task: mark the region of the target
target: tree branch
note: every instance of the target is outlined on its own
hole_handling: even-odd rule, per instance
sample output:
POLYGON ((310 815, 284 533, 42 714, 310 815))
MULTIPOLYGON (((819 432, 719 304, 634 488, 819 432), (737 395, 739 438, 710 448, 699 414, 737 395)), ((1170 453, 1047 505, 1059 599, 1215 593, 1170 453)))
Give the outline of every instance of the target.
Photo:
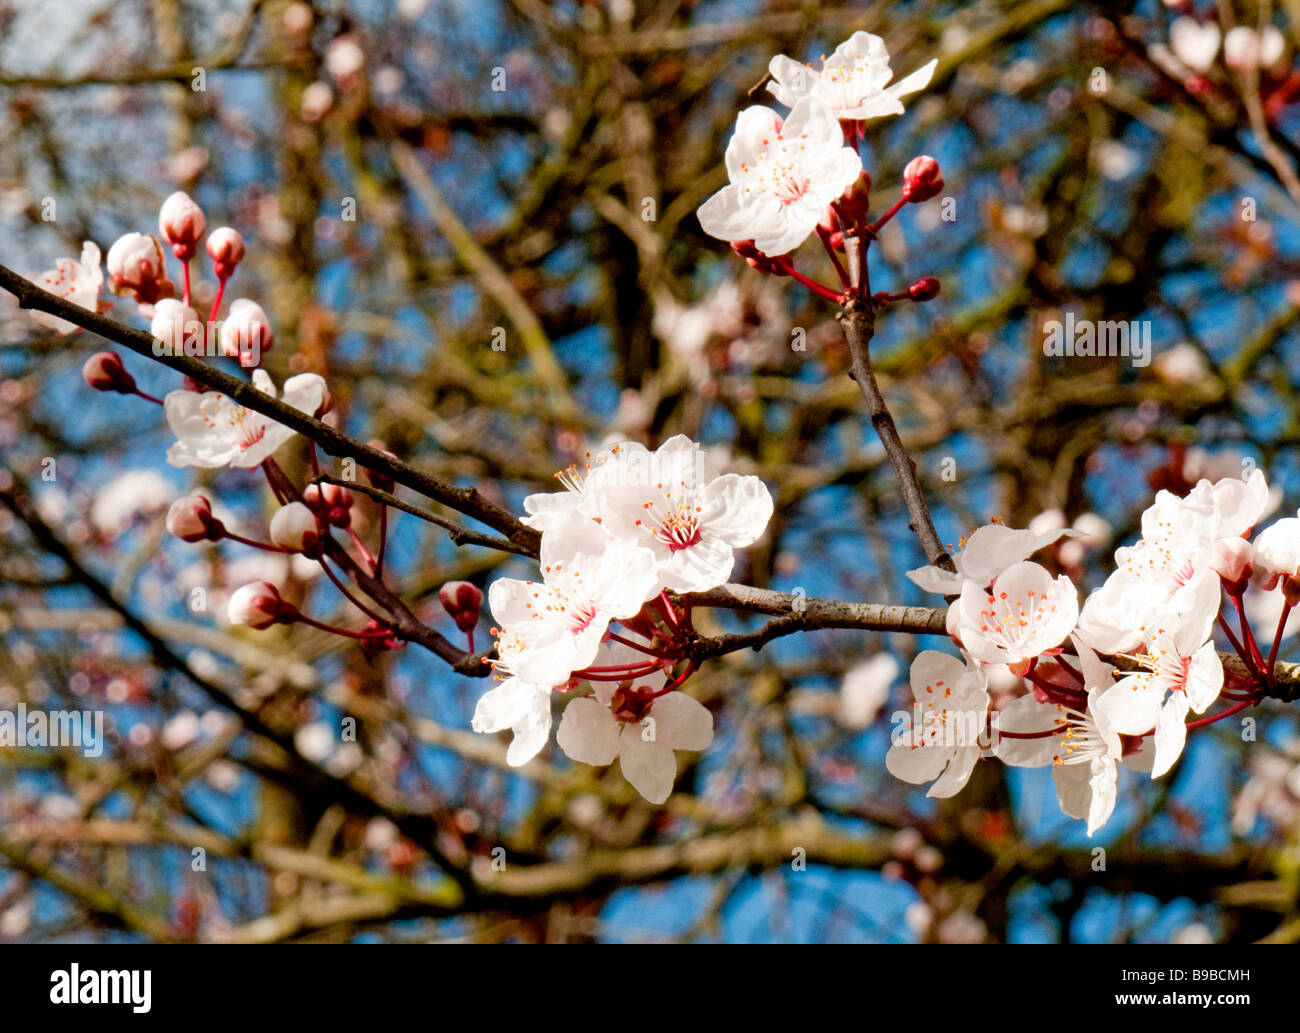
POLYGON ((849 297, 837 315, 851 353, 851 373, 863 394, 872 423, 880 439, 901 486, 904 501, 910 516, 910 527, 917 536, 930 564, 951 571, 956 569, 935 529, 924 494, 920 486, 915 464, 902 445, 897 428, 884 400, 869 361, 869 345, 874 332, 874 311, 868 298, 849 297))

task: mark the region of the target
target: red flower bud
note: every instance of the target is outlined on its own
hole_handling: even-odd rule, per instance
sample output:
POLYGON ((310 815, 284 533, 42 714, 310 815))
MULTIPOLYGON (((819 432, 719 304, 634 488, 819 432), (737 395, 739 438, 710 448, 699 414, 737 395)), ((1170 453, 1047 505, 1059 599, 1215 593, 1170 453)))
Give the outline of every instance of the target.
POLYGON ((468 632, 476 627, 481 611, 483 594, 475 585, 465 581, 455 581, 444 584, 439 592, 439 599, 461 632, 468 632))
POLYGON ((166 518, 166 526, 169 532, 187 542, 195 542, 205 540, 217 541, 225 536, 226 529, 220 520, 213 516, 209 501, 201 495, 192 495, 177 499, 170 508, 166 518))
POLYGON ((82 375, 87 384, 96 390, 130 394, 137 393, 137 387, 133 377, 126 371, 120 358, 115 352, 105 351, 92 355, 83 366, 82 375))
POLYGON ((864 169, 858 177, 844 192, 836 204, 844 220, 849 224, 867 220, 870 204, 870 193, 872 182, 870 175, 864 169))
POLYGON ((937 296, 940 292, 940 283, 935 277, 927 276, 913 283, 908 290, 909 298, 913 301, 922 302, 930 300, 937 296))
POLYGON ((197 204, 187 194, 178 191, 169 196, 160 209, 159 226, 164 237, 172 246, 173 252, 180 261, 188 261, 194 255, 198 241, 202 238, 206 224, 205 216, 197 204))
POLYGON ((206 243, 206 250, 213 260, 215 275, 223 281, 229 278, 245 255, 245 244, 241 234, 229 227, 220 227, 210 234, 206 243))
POLYGON ((917 156, 904 169, 904 184, 903 195, 909 203, 920 203, 935 197, 943 190, 944 184, 938 162, 934 158, 927 156, 917 156))
MULTIPOLYGON (((389 475, 366 468, 365 473, 370 484, 377 489, 390 493, 394 490, 395 482, 389 475)), ((384 442, 374 439, 367 443, 372 447, 382 452, 389 457, 396 459, 396 456, 384 447, 384 442)))

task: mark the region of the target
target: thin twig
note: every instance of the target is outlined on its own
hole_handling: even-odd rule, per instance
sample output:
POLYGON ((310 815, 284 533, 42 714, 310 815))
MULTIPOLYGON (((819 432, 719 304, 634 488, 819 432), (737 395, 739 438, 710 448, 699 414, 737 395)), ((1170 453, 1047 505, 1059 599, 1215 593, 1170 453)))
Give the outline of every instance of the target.
POLYGON ((925 497, 919 483, 916 466, 902 445, 897 428, 881 393, 869 360, 869 345, 874 332, 874 311, 869 300, 851 296, 843 305, 838 317, 850 350, 852 374, 864 396, 871 419, 901 486, 904 501, 910 516, 910 527, 917 536, 930 564, 952 572, 955 568, 935 529, 925 497))

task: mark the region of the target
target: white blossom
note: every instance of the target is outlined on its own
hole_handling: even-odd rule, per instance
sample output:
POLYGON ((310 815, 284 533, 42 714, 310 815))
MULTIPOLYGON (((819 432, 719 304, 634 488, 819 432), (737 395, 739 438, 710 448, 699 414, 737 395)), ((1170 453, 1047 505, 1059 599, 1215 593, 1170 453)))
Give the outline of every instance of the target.
POLYGON ((783 256, 803 242, 825 216, 829 205, 857 179, 862 167, 857 151, 844 146, 843 132, 833 110, 819 98, 809 97, 798 102, 784 121, 771 109, 755 105, 740 112, 734 134, 724 155, 730 183, 707 200, 698 211, 699 222, 707 234, 732 243, 752 240, 756 248, 767 256, 783 256))
MULTIPOLYGON (((224 467, 253 468, 269 457, 297 432, 263 415, 239 405, 219 391, 199 392, 179 390, 166 394, 164 405, 167 421, 178 440, 168 451, 167 460, 172 466, 224 467)), ((326 394, 325 381, 317 374, 305 373, 290 378, 285 382, 283 402, 310 415, 316 414, 326 394)), ((274 398, 277 393, 268 375, 261 369, 253 373, 253 386, 274 398)))
POLYGON ((837 118, 843 120, 860 120, 905 113, 900 98, 928 86, 938 61, 932 60, 892 86, 888 84, 893 75, 884 39, 860 30, 836 48, 817 71, 784 55, 773 56, 769 65, 771 80, 768 88, 780 103, 792 108, 806 97, 815 97, 827 103, 837 118))

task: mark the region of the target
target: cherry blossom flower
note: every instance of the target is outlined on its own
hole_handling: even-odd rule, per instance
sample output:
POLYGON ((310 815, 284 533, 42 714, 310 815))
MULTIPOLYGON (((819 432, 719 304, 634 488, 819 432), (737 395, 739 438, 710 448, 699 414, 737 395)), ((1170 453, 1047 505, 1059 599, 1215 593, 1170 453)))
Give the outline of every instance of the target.
MULTIPOLYGON (((705 706, 678 690, 654 698, 652 694, 663 687, 664 677, 659 673, 621 682, 593 681, 594 696, 574 699, 566 705, 556 738, 557 743, 571 759, 596 766, 608 765, 618 758, 624 777, 649 803, 662 804, 670 795, 677 773, 676 750, 698 751, 707 748, 713 740, 713 718, 705 706)), ((623 666, 645 660, 645 655, 617 642, 601 650, 599 666, 623 666)))
POLYGON ((1117 653, 1138 647, 1142 640, 1141 626, 1150 614, 1167 610, 1178 612, 1189 609, 1205 581, 1212 581, 1215 593, 1220 582, 1213 566, 1213 544, 1221 526, 1233 530, 1253 514, 1256 496, 1250 487, 1239 495, 1234 487, 1216 494, 1207 489, 1185 499, 1161 490, 1142 518, 1142 537, 1134 546, 1117 549, 1115 556, 1118 569, 1085 602, 1078 625, 1088 644, 1104 653, 1117 653))
POLYGON ((933 782, 926 796, 941 798, 954 796, 967 782, 981 754, 980 736, 984 729, 989 700, 985 678, 978 664, 967 656, 965 662, 945 653, 929 650, 918 653, 910 668, 910 682, 919 720, 906 729, 896 730, 893 743, 886 755, 886 767, 896 778, 914 784, 933 782))
POLYGON ((761 253, 773 257, 785 255, 805 240, 825 216, 828 205, 856 180, 862 168, 858 152, 844 146, 843 132, 833 110, 822 100, 812 96, 799 101, 784 121, 772 110, 761 106, 748 107, 739 114, 735 131, 724 156, 731 183, 708 199, 698 210, 699 223, 708 235, 731 242, 751 241, 761 253))
POLYGON ((1116 801, 1119 763, 1123 758, 1123 745, 1101 702, 1119 689, 1118 685, 1109 689, 1089 688, 1087 709, 1082 711, 1059 704, 1042 701, 1031 694, 1015 699, 999 712, 997 756, 1007 765, 1033 767, 1052 764, 1052 776, 1061 809, 1069 816, 1086 820, 1089 838, 1110 819, 1116 801), (1003 735, 1004 731, 1026 736, 1050 731, 1058 733, 1029 739, 1003 735))
POLYGON ((1078 591, 1068 577, 1062 575, 1054 580, 1043 566, 1022 560, 1003 571, 986 590, 973 581, 965 582, 960 596, 949 608, 954 611, 957 635, 963 646, 975 658, 984 662, 1014 664, 1031 659, 1061 644, 1070 633, 1078 616, 1078 591))
POLYGON ((519 640, 525 648, 511 656, 498 659, 498 669, 504 669, 528 684, 563 685, 573 672, 591 664, 611 620, 635 617, 645 602, 659 592, 655 560, 650 550, 623 542, 612 541, 598 554, 556 549, 568 558, 542 564, 543 582, 500 578, 489 589, 489 608, 506 636, 519 640))
POLYGON ((514 736, 507 752, 507 762, 514 767, 522 766, 535 757, 547 743, 552 722, 550 687, 527 682, 517 677, 509 677, 487 692, 478 702, 472 721, 474 731, 482 733, 495 733, 509 729, 514 736))
POLYGON ((983 525, 961 542, 961 549, 952 557, 957 571, 952 572, 936 566, 927 566, 908 571, 906 576, 924 590, 944 595, 957 595, 968 580, 981 588, 987 587, 999 574, 1065 535, 1077 533, 1067 527, 1055 527, 1042 531, 1013 529, 999 523, 983 525))
POLYGON ((734 550, 752 544, 763 532, 774 510, 771 495, 759 477, 719 473, 705 450, 682 434, 667 440, 655 453, 634 454, 595 469, 586 486, 602 526, 613 539, 648 548, 656 562, 659 586, 681 592, 702 591, 727 582, 734 565, 734 550))
MULTIPOLYGON (((172 466, 224 467, 252 468, 264 461, 297 432, 261 414, 239 405, 222 393, 179 390, 167 394, 163 402, 168 424, 179 440, 168 450, 167 460, 172 466)), ((325 381, 317 374, 305 373, 289 378, 284 385, 284 402, 310 415, 318 410, 326 393, 325 381)), ((271 379, 262 369, 253 373, 253 386, 272 397, 277 395, 271 379)))
POLYGON ((623 441, 595 453, 587 452, 581 465, 575 464, 554 474, 566 490, 560 492, 538 493, 527 496, 522 503, 526 515, 520 522, 544 533, 551 530, 558 531, 572 526, 579 514, 593 521, 598 515, 587 493, 587 482, 591 473, 606 463, 643 461, 650 451, 637 442, 623 441))
POLYGON ((928 86, 938 61, 932 60, 892 86, 888 84, 893 75, 886 46, 882 38, 859 30, 838 47, 818 72, 784 55, 776 55, 768 65, 772 80, 768 88, 780 103, 792 108, 806 97, 816 97, 828 103, 837 119, 854 121, 905 113, 900 98, 928 86))
POLYGON ((1236 538, 1249 534, 1258 521, 1272 509, 1276 502, 1271 493, 1262 470, 1254 469, 1243 478, 1225 477, 1215 481, 1203 479, 1196 484, 1183 502, 1184 507, 1211 511, 1215 517, 1212 539, 1236 538))
MULTIPOLYGON (((37 285, 67 301, 93 312, 99 310, 99 299, 103 283, 103 273, 101 269, 101 251, 94 242, 86 241, 79 261, 62 258, 56 260, 56 268, 42 273, 32 280, 37 285)), ((75 324, 46 312, 32 311, 32 317, 38 324, 51 329, 62 336, 81 329, 75 324)))
POLYGON ((1121 678, 1099 704, 1114 727, 1123 734, 1142 735, 1154 729, 1153 779, 1167 772, 1182 752, 1186 737, 1185 722, 1189 709, 1202 714, 1218 696, 1224 683, 1223 667, 1210 636, 1219 609, 1220 595, 1217 580, 1206 580, 1199 585, 1192 605, 1187 611, 1167 611, 1147 620, 1142 628, 1146 651, 1132 656, 1145 670, 1121 678))

